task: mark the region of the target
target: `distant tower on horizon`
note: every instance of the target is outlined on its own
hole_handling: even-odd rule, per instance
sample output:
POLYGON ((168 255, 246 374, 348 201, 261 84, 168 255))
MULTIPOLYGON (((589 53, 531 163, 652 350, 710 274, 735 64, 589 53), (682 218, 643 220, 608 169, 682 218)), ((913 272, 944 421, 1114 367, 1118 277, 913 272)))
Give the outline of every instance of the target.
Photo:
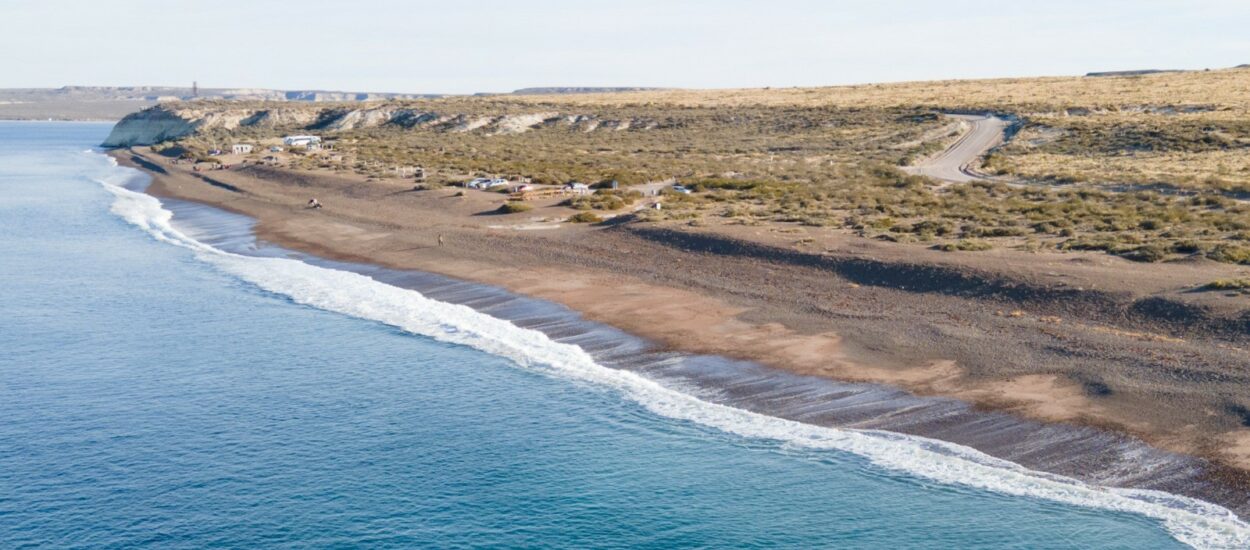
POLYGON ((197 81, 193 81, 192 92, 192 97, 197 99, 198 95, 198 83, 197 81))

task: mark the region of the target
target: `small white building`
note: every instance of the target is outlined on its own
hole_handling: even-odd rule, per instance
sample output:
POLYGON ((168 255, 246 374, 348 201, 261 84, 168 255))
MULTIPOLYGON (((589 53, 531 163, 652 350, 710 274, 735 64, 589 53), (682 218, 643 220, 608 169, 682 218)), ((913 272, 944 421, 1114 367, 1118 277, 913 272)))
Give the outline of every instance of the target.
POLYGON ((232 153, 237 155, 241 155, 248 154, 252 153, 254 146, 250 144, 233 144, 232 147, 232 153))
POLYGON ((315 144, 319 146, 322 140, 320 136, 306 135, 294 135, 284 137, 284 144, 289 147, 305 147, 307 148, 315 144))

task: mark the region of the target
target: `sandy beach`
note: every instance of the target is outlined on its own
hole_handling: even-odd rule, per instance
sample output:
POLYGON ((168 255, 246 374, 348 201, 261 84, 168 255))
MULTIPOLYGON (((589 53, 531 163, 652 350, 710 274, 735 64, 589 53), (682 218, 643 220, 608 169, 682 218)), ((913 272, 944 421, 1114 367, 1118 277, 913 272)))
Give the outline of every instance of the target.
POLYGON ((749 360, 788 372, 845 381, 890 384, 917 395, 958 398, 984 410, 1003 411, 1031 420, 1097 428, 1136 437, 1160 449, 1199 457, 1208 466, 1203 475, 1233 489, 1219 502, 1245 515, 1250 508, 1250 411, 1240 391, 1250 380, 1244 299, 1188 291, 1239 268, 1208 262, 1179 262, 1146 266, 1095 253, 947 252, 874 241, 819 228, 729 225, 710 227, 618 221, 595 226, 557 222, 575 212, 547 200, 528 213, 496 214, 502 195, 449 188, 415 192, 410 182, 255 166, 199 173, 141 149, 114 152, 120 163, 144 168, 155 176, 149 193, 212 205, 256 218, 259 238, 319 256, 429 272, 491 285, 568 306, 591 320, 614 326, 674 350, 749 360), (325 206, 317 211, 303 207, 314 196, 325 206))

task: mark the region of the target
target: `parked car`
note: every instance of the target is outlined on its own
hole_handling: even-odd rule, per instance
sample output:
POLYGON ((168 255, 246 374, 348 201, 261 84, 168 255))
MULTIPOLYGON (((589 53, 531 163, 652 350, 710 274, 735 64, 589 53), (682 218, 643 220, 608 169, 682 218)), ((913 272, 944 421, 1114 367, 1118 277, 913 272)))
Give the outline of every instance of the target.
POLYGON ((472 189, 489 189, 501 186, 505 186, 509 185, 508 180, 500 178, 476 178, 463 185, 467 188, 472 189))
POLYGON ((693 193, 691 189, 682 185, 673 185, 671 189, 676 193, 689 194, 693 193))

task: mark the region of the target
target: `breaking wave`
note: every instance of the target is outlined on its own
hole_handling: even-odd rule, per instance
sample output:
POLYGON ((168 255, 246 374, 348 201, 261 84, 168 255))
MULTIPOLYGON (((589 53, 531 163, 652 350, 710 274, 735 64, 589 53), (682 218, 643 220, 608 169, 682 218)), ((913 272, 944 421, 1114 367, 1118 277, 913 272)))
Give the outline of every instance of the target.
POLYGON ((861 456, 878 466, 942 483, 966 486, 1014 496, 1043 499, 1071 505, 1138 514, 1160 521, 1176 540, 1198 548, 1244 548, 1250 546, 1250 526, 1226 509, 1203 501, 1156 491, 1097 487, 1069 478, 1034 471, 953 443, 890 432, 814 426, 708 402, 667 387, 635 373, 601 366, 580 347, 553 341, 541 332, 523 328, 464 306, 431 300, 418 292, 389 285, 360 274, 314 266, 295 259, 245 256, 226 252, 194 240, 171 225, 172 214, 156 198, 104 181, 99 181, 115 198, 110 210, 160 241, 189 249, 200 260, 264 290, 288 297, 296 303, 387 324, 411 333, 505 357, 519 365, 611 388, 656 414, 673 419, 695 423, 738 436, 772 441, 798 448, 841 451, 861 456))

